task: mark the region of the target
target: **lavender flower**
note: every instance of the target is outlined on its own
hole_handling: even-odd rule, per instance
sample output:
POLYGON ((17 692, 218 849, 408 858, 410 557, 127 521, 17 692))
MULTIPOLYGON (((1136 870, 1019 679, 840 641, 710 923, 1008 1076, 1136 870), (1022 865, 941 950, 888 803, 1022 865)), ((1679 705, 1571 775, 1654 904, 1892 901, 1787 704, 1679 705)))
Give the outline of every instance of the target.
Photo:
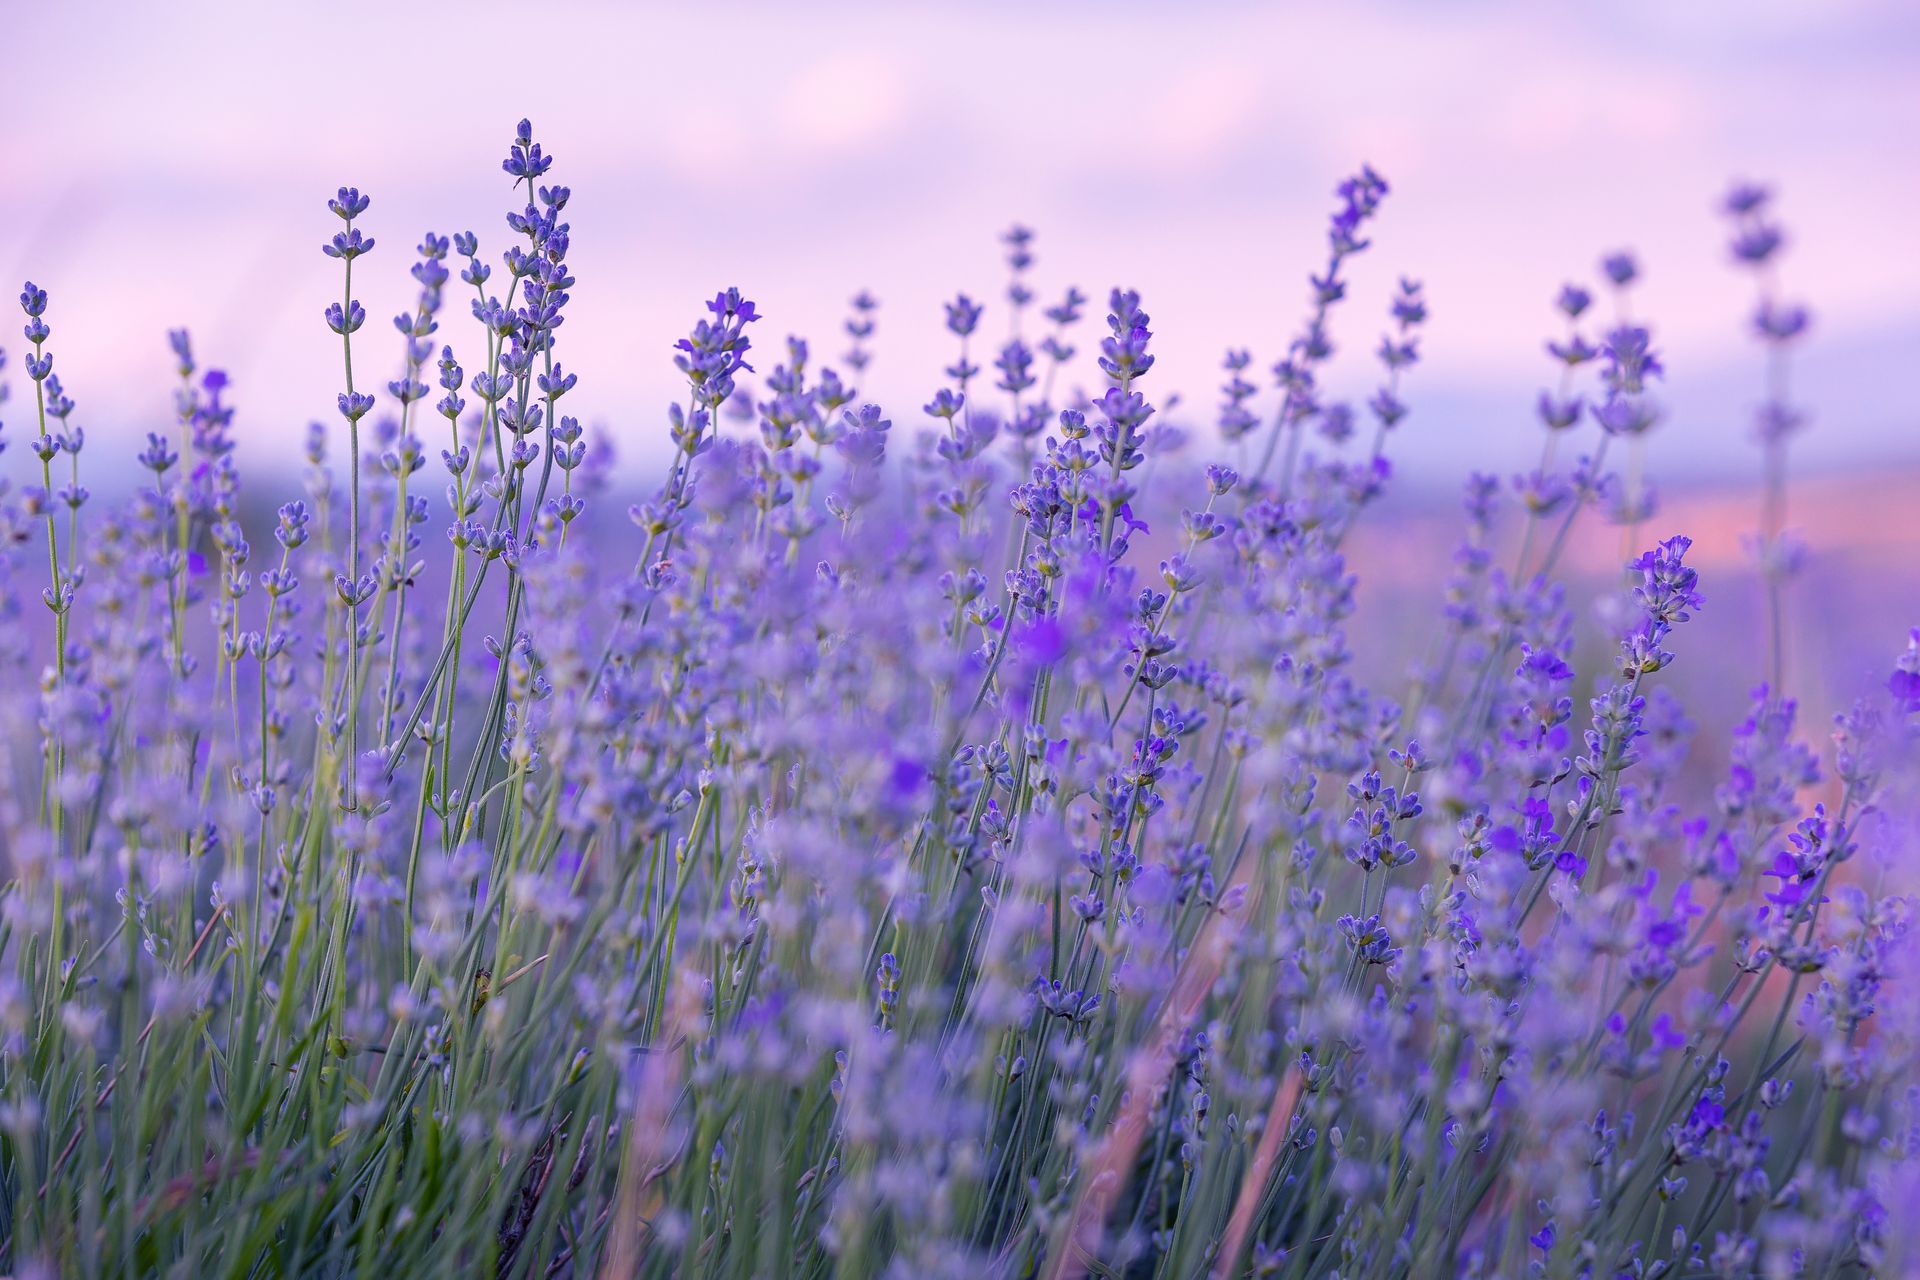
MULTIPOLYGON (((1369 168, 1341 183, 1260 458, 1217 461, 1169 427, 1156 334, 1138 293, 1115 288, 1084 371, 1069 340, 1086 295, 1034 311, 1032 232, 1005 234, 1009 328, 976 356, 983 308, 962 293, 945 310, 959 354, 904 427, 794 334, 760 377, 748 363, 759 309, 736 288, 716 293, 669 354, 683 388, 664 416, 665 463, 618 518, 606 450, 559 352, 574 286, 568 190, 525 120, 502 161, 510 245, 483 262, 478 235, 423 235, 377 381, 352 274, 375 263, 358 190, 333 198, 339 424, 309 432, 303 499, 274 501, 242 484, 241 386, 171 332, 175 416, 138 446, 139 486, 115 504, 88 494, 85 410, 54 371, 47 292, 23 289, 30 422, 19 489, 0 481, 0 650, 23 672, 0 696, 18 741, 0 810, 0 1182, 11 1206, 0 1247, 19 1274, 792 1275, 1475 1275, 1904 1275, 1920 1031, 1908 879, 1920 751, 1920 630, 1834 722, 1830 767, 1806 744, 1777 640, 1704 652, 1694 622, 1730 577, 1683 536, 1640 540, 1641 477, 1607 472, 1608 443, 1649 429, 1663 361, 1649 322, 1624 314, 1631 259, 1603 263, 1619 313, 1598 327, 1585 288, 1559 292, 1539 460, 1508 483, 1476 473, 1445 575, 1362 585, 1351 552, 1395 476, 1387 448, 1419 423, 1407 385, 1434 300, 1410 277, 1390 288, 1373 389, 1342 400, 1332 324, 1388 188, 1369 168), (1596 592, 1554 574, 1587 507, 1623 512, 1631 545, 1596 592), (1723 749, 1709 752, 1682 699, 1766 665, 1723 749), (1376 654, 1385 599, 1433 634, 1410 684, 1376 654)), ((1776 370, 1807 325, 1771 285, 1783 253, 1766 190, 1742 186, 1726 199, 1736 262, 1757 272, 1762 347, 1776 370)), ((1220 432, 1236 455, 1257 427, 1251 354, 1225 357, 1220 432)), ((860 293, 844 326, 854 379, 870 366, 877 303, 860 293)), ((1805 414, 1770 389, 1761 432, 1774 461, 1805 414)), ((1776 505, 1762 519, 1764 565, 1789 564, 1776 505)))

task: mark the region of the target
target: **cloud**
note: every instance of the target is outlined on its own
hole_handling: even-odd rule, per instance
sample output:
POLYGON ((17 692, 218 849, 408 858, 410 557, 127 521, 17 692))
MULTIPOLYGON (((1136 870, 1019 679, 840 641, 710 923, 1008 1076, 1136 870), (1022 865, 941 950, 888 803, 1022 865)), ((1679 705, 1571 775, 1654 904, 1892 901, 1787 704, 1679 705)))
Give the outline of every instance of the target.
POLYGON ((1145 159, 1156 168, 1188 172, 1212 167, 1262 129, 1265 96, 1258 67, 1226 58, 1209 57, 1182 67, 1156 85, 1154 106, 1147 112, 1142 129, 1145 159))
POLYGON ((837 52, 802 66, 773 105, 771 124, 782 139, 794 147, 823 158, 857 155, 879 146, 903 132, 912 109, 910 86, 900 58, 880 51, 837 52))

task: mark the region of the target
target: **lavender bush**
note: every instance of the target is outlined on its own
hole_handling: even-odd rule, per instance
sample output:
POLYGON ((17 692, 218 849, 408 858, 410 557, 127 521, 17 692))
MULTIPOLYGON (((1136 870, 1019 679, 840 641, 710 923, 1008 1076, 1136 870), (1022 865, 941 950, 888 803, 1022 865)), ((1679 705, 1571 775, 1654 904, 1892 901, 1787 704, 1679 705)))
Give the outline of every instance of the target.
POLYGON ((225 378, 175 332, 177 422, 139 453, 145 484, 111 513, 90 511, 74 404, 54 370, 57 297, 24 288, 28 482, 0 494, 3 631, 9 681, 0 1075, 3 1261, 16 1275, 321 1276, 1894 1276, 1915 1265, 1890 1214, 1914 1202, 1914 974, 1897 855, 1911 848, 1920 632, 1817 752, 1802 743, 1782 637, 1796 555, 1785 536, 1788 357, 1807 320, 1773 285, 1781 236, 1757 187, 1729 196, 1735 255, 1759 280, 1766 492, 1756 540, 1773 626, 1754 649, 1709 659, 1761 682, 1732 738, 1699 737, 1675 693, 1690 617, 1710 604, 1681 537, 1660 538, 1636 442, 1658 421, 1659 353, 1624 304, 1636 263, 1606 259, 1607 300, 1564 289, 1535 470, 1470 482, 1451 577, 1430 585, 1431 651, 1392 696, 1363 685, 1343 632, 1357 592, 1342 546, 1389 480, 1386 446, 1405 420, 1428 301, 1410 280, 1388 299, 1376 394, 1356 409, 1324 394, 1333 318, 1389 188, 1369 169, 1342 184, 1306 317, 1263 393, 1249 352, 1229 354, 1216 444, 1155 423, 1152 328, 1139 296, 1118 288, 1084 337, 1084 294, 1037 300, 1031 232, 1008 233, 1005 305, 949 304, 954 360, 913 434, 859 398, 880 304, 855 297, 841 376, 792 338, 763 375, 748 363, 759 312, 737 289, 717 293, 673 353, 686 394, 666 415, 673 456, 652 496, 607 520, 608 461, 567 411, 568 193, 525 121, 509 148, 509 245, 493 260, 473 233, 421 239, 415 303, 376 344, 352 288, 376 247, 365 193, 339 191, 324 252, 339 262, 340 422, 310 435, 306 494, 266 516, 240 489, 225 378), (1636 555, 1594 610, 1555 583, 1564 548, 1604 518, 1626 528, 1636 555), (1681 763, 1718 759, 1717 785, 1681 763))

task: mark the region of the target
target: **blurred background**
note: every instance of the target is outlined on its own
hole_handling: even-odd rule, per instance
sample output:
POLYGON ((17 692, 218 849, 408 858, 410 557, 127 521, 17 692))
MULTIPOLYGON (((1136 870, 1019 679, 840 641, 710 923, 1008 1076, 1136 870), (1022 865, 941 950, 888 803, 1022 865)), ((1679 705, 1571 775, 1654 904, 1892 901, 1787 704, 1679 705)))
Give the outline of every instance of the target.
MULTIPOLYGON (((497 255, 511 197, 499 164, 516 119, 528 114, 569 187, 578 283, 564 339, 579 414, 606 423, 638 457, 662 447, 661 412, 676 383, 668 349, 716 288, 737 283, 761 304, 760 346, 798 332, 837 357, 846 298, 864 286, 881 300, 878 353, 867 390, 913 421, 952 355, 938 303, 961 289, 990 304, 982 332, 998 335, 1004 274, 996 234, 1015 220, 1035 228, 1041 301, 1073 282, 1101 301, 1114 283, 1139 288, 1156 321, 1157 393, 1178 389, 1209 427, 1224 348, 1245 345, 1264 371, 1296 328, 1336 180, 1365 160, 1394 184, 1336 333, 1360 382, 1396 274, 1425 280, 1433 317, 1397 452, 1407 476, 1530 461, 1552 295, 1563 280, 1592 282, 1603 250, 1633 248, 1646 274, 1633 302, 1668 356, 1670 417, 1648 445, 1661 474, 1736 479, 1754 471, 1746 427, 1760 371, 1745 330, 1752 284, 1730 267, 1714 202, 1734 177, 1772 183, 1790 235, 1781 282, 1816 312, 1796 383, 1817 416, 1798 451, 1802 467, 1910 467, 1920 459, 1920 146, 1920 6, 1855 0, 1567 6, 1480 3, 1186 4, 494 4, 4 3, 12 110, 0 147, 0 265, 51 290, 59 366, 91 432, 120 443, 168 411, 167 327, 190 326, 206 361, 232 372, 243 437, 269 465, 309 417, 331 417, 338 370, 321 314, 339 269, 317 249, 334 228, 323 201, 341 183, 373 195, 363 226, 382 243, 356 276, 371 367, 400 360, 387 320, 412 298, 406 270, 422 231, 476 230, 497 255)), ((444 326, 458 347, 471 325, 455 313, 444 326)))
MULTIPOLYGON (((372 194, 363 227, 381 243, 354 278, 371 319, 355 351, 383 379, 397 372, 401 346, 385 320, 411 302, 407 268, 422 231, 476 230, 490 258, 507 246, 511 182, 498 167, 517 118, 527 114, 568 186, 577 284, 560 354, 581 380, 568 406, 616 439, 637 484, 666 451, 663 410, 678 385, 670 350, 717 288, 736 283, 760 304, 763 370, 787 332, 812 338, 817 361, 837 362, 848 297, 863 287, 879 298, 877 357, 860 390, 912 428, 953 353, 939 304, 961 289, 989 303, 982 333, 1004 332, 1002 229, 1017 221, 1035 229, 1040 303, 1074 283, 1100 301, 1115 283, 1139 288, 1156 324, 1155 400, 1177 393, 1198 441, 1211 442, 1223 350, 1250 347, 1261 377, 1298 327, 1336 181, 1365 160, 1394 185, 1336 326, 1335 388, 1364 393, 1394 277, 1423 279, 1432 315, 1393 450, 1401 502, 1438 504, 1471 468, 1510 474, 1535 463, 1534 394, 1554 376, 1541 343, 1558 332, 1551 302, 1563 280, 1594 285, 1602 252, 1630 248, 1644 271, 1631 303, 1665 355, 1667 415, 1646 448, 1668 506, 1652 527, 1693 530, 1707 566, 1737 564, 1760 461, 1749 431, 1763 370, 1748 328, 1754 284, 1731 264, 1716 200, 1736 177, 1772 184, 1789 237, 1779 280, 1816 318, 1795 360, 1795 396, 1814 416, 1794 445, 1794 526, 1884 614, 1920 618, 1920 6, 1852 0, 1567 5, 1350 1, 1334 7, 1211 2, 883 4, 128 4, 3 1, 12 110, 0 147, 0 265, 49 289, 57 364, 90 435, 93 476, 169 417, 168 327, 189 326, 202 362, 230 370, 246 470, 292 481, 305 422, 337 422, 338 349, 321 320, 339 272, 317 249, 336 226, 323 201, 341 183, 372 194)), ((456 288, 442 328, 463 354, 479 341, 456 288)), ((1099 306, 1080 329, 1085 361, 1099 306)))

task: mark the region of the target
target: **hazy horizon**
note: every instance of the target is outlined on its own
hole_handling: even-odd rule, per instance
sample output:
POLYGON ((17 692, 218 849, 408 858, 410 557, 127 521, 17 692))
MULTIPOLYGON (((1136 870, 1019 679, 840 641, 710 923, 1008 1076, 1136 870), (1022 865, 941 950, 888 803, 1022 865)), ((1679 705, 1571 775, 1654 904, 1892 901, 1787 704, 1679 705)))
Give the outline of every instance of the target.
MULTIPOLYGON (((1210 433, 1224 349, 1251 347, 1261 377, 1298 324, 1334 182, 1365 160, 1394 184, 1338 325, 1334 389, 1363 390, 1393 278, 1424 279, 1433 315, 1394 455, 1413 486, 1531 465, 1553 295, 1563 280, 1592 282, 1603 250, 1633 248, 1646 274, 1631 303, 1666 355, 1668 418, 1649 442, 1650 466, 1676 482, 1738 481, 1755 471, 1746 418, 1759 395, 1759 357, 1746 333, 1752 283, 1729 264, 1714 201, 1736 176, 1771 183, 1792 238, 1780 268, 1785 290, 1813 307, 1816 328, 1796 356, 1796 395, 1815 415, 1794 462, 1809 471, 1920 466, 1920 391, 1889 373, 1920 353, 1920 165, 1909 163, 1920 128, 1920 16, 1893 4, 1614 6, 1603 14, 1377 2, 1298 14, 1233 3, 1172 15, 1140 3, 1102 6, 1102 21, 1002 4, 940 12, 724 5, 695 14, 591 4, 568 14, 564 72, 532 92, 517 66, 481 74, 501 5, 417 7, 419 41, 445 50, 443 80, 419 84, 416 45, 365 42, 340 66, 307 55, 340 39, 338 14, 195 4, 131 10, 81 3, 8 10, 18 65, 50 68, 41 106, 1 142, 0 263, 52 292, 60 371, 102 453, 124 458, 147 428, 169 421, 168 327, 189 326, 203 361, 231 372, 243 455, 252 469, 281 467, 308 420, 332 421, 338 361, 320 311, 335 296, 337 267, 319 254, 332 187, 349 182, 374 197, 363 226, 381 242, 354 281, 370 316, 364 360, 384 379, 398 370, 399 341, 385 322, 410 296, 407 268, 422 231, 476 230, 489 257, 506 247, 510 190, 497 158, 518 116, 530 112, 572 200, 577 287, 561 356, 582 381, 569 405, 643 467, 663 457, 672 347, 715 288, 736 283, 760 304, 763 357, 790 332, 810 338, 817 362, 839 364, 847 297, 865 287, 881 299, 875 363, 861 390, 912 429, 952 354, 939 303, 962 289, 989 305, 983 333, 1005 331, 1000 231, 1015 220, 1037 230, 1035 283, 1043 304, 1073 283, 1100 301, 1114 284, 1139 288, 1155 321, 1163 384, 1186 399, 1181 418, 1210 433), (194 31, 191 64, 152 56, 163 32, 194 31)), ((462 352, 475 335, 456 287, 442 332, 462 352)))

